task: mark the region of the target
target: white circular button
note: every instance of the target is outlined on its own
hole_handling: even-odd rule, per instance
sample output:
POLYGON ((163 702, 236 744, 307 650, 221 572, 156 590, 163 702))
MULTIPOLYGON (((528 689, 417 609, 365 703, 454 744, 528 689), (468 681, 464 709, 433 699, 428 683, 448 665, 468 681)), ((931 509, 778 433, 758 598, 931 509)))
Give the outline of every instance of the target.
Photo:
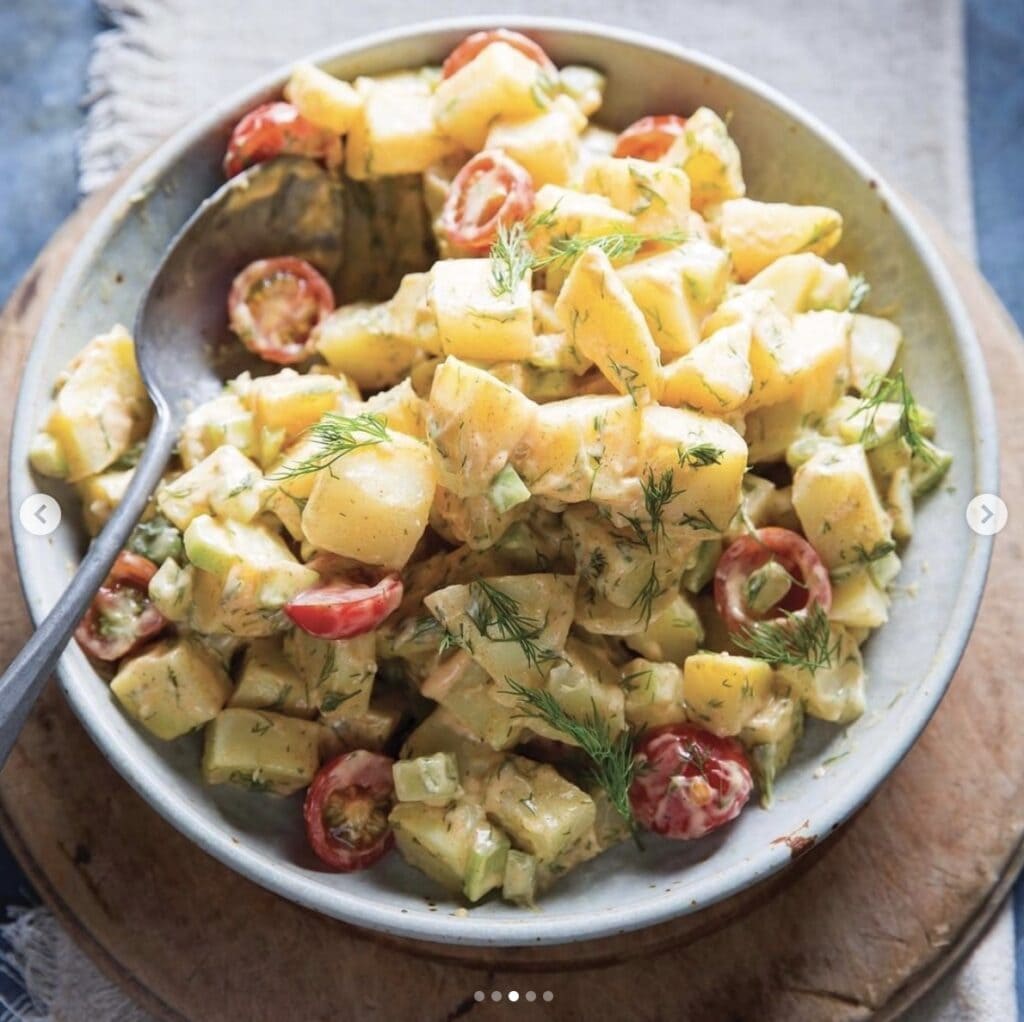
POLYGON ((994 494, 983 493, 976 496, 968 503, 965 515, 967 523, 974 532, 983 536, 992 536, 997 534, 1006 526, 1008 519, 1008 509, 1004 501, 998 496, 994 494))
POLYGON ((23 501, 19 510, 19 519, 22 527, 35 536, 47 536, 53 533, 59 526, 62 514, 60 504, 51 496, 46 494, 38 493, 30 496, 23 501))

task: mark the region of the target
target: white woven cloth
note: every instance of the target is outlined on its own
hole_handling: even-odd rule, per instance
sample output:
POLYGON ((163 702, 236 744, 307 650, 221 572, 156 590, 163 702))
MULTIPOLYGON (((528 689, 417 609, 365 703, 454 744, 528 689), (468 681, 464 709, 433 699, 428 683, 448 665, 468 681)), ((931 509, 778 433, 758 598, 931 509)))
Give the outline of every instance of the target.
MULTIPOLYGON (((833 0, 829 4, 790 0, 595 0, 518 0, 513 8, 523 14, 580 16, 646 31, 703 50, 738 65, 782 90, 834 126, 885 175, 935 212, 964 250, 974 249, 967 153, 963 27, 961 0, 833 0)), ((105 184, 128 160, 146 150, 190 115, 260 72, 338 39, 447 14, 504 13, 513 7, 502 0, 475 0, 470 7, 448 8, 434 0, 286 0, 98 0, 116 26, 98 38, 90 72, 88 125, 81 141, 81 187, 86 192, 105 184)), ((13 1017, 31 1022, 146 1022, 146 1016, 123 998, 76 948, 44 909, 21 914, 0 932, 9 947, 0 964, 23 977, 30 995, 22 1004, 8 1007, 13 1017)), ((1006 912, 966 965, 910 1014, 914 1022, 1010 1022, 1017 1018, 1014 979, 1012 917, 1006 912)))

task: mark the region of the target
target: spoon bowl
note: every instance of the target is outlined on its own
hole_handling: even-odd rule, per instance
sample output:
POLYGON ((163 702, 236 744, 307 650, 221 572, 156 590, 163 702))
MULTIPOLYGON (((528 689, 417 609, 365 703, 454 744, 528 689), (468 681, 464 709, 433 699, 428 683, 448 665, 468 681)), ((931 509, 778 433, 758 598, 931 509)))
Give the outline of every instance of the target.
POLYGON ((273 369, 228 340, 226 300, 232 278, 251 260, 290 254, 307 259, 330 278, 336 277, 342 261, 343 211, 342 193, 339 181, 318 163, 301 157, 283 157, 253 166, 224 184, 194 212, 171 242, 144 295, 135 324, 135 350, 140 374, 154 408, 153 426, 123 498, 87 552, 65 592, 0 679, 0 767, 5 762, 31 708, 82 617, 143 512, 166 467, 187 413, 196 405, 217 395, 224 378, 247 369, 257 374, 273 369))

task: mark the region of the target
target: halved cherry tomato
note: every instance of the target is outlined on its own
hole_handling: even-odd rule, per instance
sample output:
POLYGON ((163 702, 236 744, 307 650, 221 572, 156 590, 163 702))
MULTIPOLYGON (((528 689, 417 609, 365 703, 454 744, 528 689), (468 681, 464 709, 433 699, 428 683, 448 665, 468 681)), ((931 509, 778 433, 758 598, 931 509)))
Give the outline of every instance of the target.
POLYGON ((496 42, 503 42, 515 48, 541 67, 545 73, 555 78, 558 70, 541 46, 532 40, 518 32, 505 29, 487 31, 480 31, 469 36, 455 48, 444 62, 442 68, 442 78, 446 80, 471 61, 486 48, 496 42))
POLYGON ((655 162, 664 155, 676 140, 684 134, 686 119, 676 115, 655 115, 641 118, 625 129, 618 137, 613 154, 616 157, 632 157, 655 162))
POLYGON ((263 104, 246 113, 233 128, 224 159, 224 172, 227 177, 233 177, 248 167, 280 155, 295 155, 324 160, 328 167, 338 166, 342 158, 341 137, 307 121, 292 104, 280 101, 263 104))
POLYGON ((335 307, 334 295, 329 284, 311 264, 294 256, 253 261, 234 278, 228 298, 229 323, 234 332, 248 349, 267 361, 285 365, 301 362, 311 354, 311 335, 315 327, 326 318, 335 307))
POLYGON ((630 802, 638 822, 654 832, 676 839, 691 839, 703 836, 737 817, 750 797, 753 785, 750 769, 743 748, 735 739, 718 737, 689 724, 675 724, 659 728, 644 737, 636 754, 637 772, 630 789, 630 802))
POLYGON ((832 589, 828 573, 814 549, 805 539, 790 530, 777 527, 764 527, 755 534, 744 536, 731 543, 719 560, 715 573, 714 592, 717 611, 732 631, 745 630, 769 616, 752 612, 747 600, 747 583, 752 573, 770 561, 777 561, 795 581, 787 594, 770 613, 770 617, 781 618, 783 611, 794 613, 805 612, 817 603, 826 613, 831 609, 832 589))
POLYGON ((150 602, 148 596, 148 583, 156 572, 158 566, 142 556, 122 550, 75 632, 75 638, 86 653, 97 659, 110 662, 115 661, 130 653, 163 630, 168 622, 150 602))
POLYGON ((307 791, 304 804, 304 816, 308 841, 312 849, 325 864, 340 872, 352 872, 366 868, 380 859, 393 845, 393 835, 388 823, 388 816, 393 798, 392 758, 364 750, 356 750, 336 757, 321 768, 307 791))
POLYGON ((479 153, 467 162, 453 180, 442 213, 441 226, 453 244, 475 253, 486 253, 497 237, 499 226, 508 226, 527 217, 533 209, 535 193, 531 177, 523 167, 499 150, 490 150, 479 153))
POLYGON ((325 639, 344 639, 373 631, 400 605, 403 595, 403 583, 396 574, 387 576, 374 585, 364 585, 340 580, 301 593, 285 606, 285 613, 298 627, 310 634, 325 639))

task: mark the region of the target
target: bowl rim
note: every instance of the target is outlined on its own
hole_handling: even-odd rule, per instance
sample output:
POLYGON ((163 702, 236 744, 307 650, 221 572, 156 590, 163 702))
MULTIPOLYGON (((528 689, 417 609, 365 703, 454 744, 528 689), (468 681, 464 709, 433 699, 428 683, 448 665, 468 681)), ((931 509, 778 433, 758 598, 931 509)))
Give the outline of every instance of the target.
MULTIPOLYGON (((698 903, 685 891, 663 893, 656 899, 576 913, 540 913, 509 920, 454 918, 440 912, 422 916, 338 889, 329 890, 296 866, 270 861, 264 853, 234 842, 226 828, 207 823, 180 792, 167 791, 152 778, 144 760, 131 757, 120 745, 107 720, 113 711, 97 710, 76 680, 80 672, 73 650, 64 653, 57 670, 66 697, 93 740, 128 783, 173 826, 209 854, 247 878, 296 903, 354 925, 404 937, 440 943, 485 946, 561 944, 607 937, 665 922, 732 896, 785 867, 791 860, 791 849, 781 840, 710 876, 698 903)), ((882 176, 830 129, 786 96, 744 71, 704 53, 630 29, 575 18, 471 15, 419 22, 366 35, 316 51, 306 58, 317 65, 416 37, 462 33, 498 27, 577 34, 649 49, 707 70, 770 103, 832 149, 864 179, 876 182, 878 194, 909 240, 936 289, 951 326, 963 373, 973 431, 974 493, 998 492, 998 446, 994 408, 983 357, 966 311, 951 278, 929 239, 882 176)), ((26 456, 36 415, 23 380, 37 377, 43 369, 43 340, 59 328, 62 311, 81 283, 101 243, 130 208, 132 197, 179 158, 182 150, 215 129, 231 111, 282 84, 294 60, 257 77, 178 129, 136 168, 111 197, 81 241, 63 273, 22 369, 10 447, 9 499, 12 522, 22 495, 14 473, 26 456)), ((902 738, 871 769, 821 801, 806 823, 806 834, 824 839, 865 802, 913 746, 948 687, 971 632, 984 587, 993 544, 991 539, 972 535, 950 624, 925 672, 906 697, 915 708, 902 738)), ((33 620, 37 624, 49 609, 31 575, 32 545, 16 528, 13 537, 20 583, 33 620)))

